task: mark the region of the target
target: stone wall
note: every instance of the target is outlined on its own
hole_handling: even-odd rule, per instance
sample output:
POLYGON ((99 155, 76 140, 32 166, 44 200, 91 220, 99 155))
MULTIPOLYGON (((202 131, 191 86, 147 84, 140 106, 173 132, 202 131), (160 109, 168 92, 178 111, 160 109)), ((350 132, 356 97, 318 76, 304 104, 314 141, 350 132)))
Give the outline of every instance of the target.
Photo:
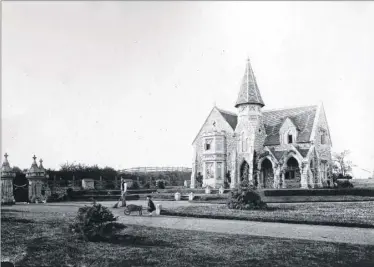
MULTIPOLYGON (((328 182, 327 173, 327 169, 331 166, 332 162, 331 149, 332 151, 332 143, 330 137, 326 116, 326 115, 322 105, 319 114, 318 120, 315 131, 314 142, 315 147, 318 154, 319 161, 319 165, 317 171, 319 172, 318 176, 321 176, 323 186, 327 186, 327 180, 328 182), (321 144, 321 135, 324 131, 326 133, 325 144, 321 144)), ((329 182, 332 184, 332 181, 329 182)))
MULTIPOLYGON (((203 168, 203 160, 202 160, 204 148, 203 139, 203 134, 207 132, 220 131, 225 131, 225 140, 226 138, 225 147, 226 151, 230 151, 230 148, 233 144, 233 135, 234 131, 224 118, 215 107, 211 112, 207 119, 193 143, 194 151, 196 155, 196 173, 200 172, 204 177, 203 168)), ((227 161, 227 154, 226 156, 226 163, 227 161)))

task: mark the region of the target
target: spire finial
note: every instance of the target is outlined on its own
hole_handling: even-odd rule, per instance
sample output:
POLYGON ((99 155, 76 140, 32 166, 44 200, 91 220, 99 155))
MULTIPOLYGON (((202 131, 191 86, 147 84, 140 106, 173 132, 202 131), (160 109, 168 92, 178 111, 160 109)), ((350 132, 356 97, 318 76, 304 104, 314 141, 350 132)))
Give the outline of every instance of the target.
POLYGON ((39 161, 41 165, 43 162, 43 160, 41 159, 39 161))
POLYGON ((6 161, 9 155, 6 153, 4 155, 6 161))
POLYGON ((35 155, 35 153, 33 157, 34 161, 35 162, 36 162, 36 158, 37 158, 35 155))
POLYGON ((247 59, 245 72, 242 81, 238 97, 236 102, 235 107, 237 107, 243 104, 257 104, 263 107, 264 103, 260 94, 258 86, 255 77, 250 61, 249 56, 247 59))

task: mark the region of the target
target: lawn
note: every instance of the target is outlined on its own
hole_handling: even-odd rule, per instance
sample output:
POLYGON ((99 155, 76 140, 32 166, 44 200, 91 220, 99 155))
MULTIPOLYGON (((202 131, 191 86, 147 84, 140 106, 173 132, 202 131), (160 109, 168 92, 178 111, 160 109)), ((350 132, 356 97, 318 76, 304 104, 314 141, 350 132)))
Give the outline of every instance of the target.
POLYGON ((269 210, 231 210, 222 204, 215 204, 209 205, 177 207, 172 209, 164 209, 161 214, 167 215, 196 217, 223 219, 246 220, 274 222, 302 223, 307 224, 333 225, 340 226, 349 226, 374 228, 374 202, 323 202, 321 203, 272 203, 268 204, 269 210))
POLYGON ((86 242, 75 238, 68 230, 68 226, 75 214, 71 212, 54 212, 20 211, 15 208, 2 209, 1 226, 1 260, 7 260, 16 261, 16 266, 33 266, 37 267, 48 266, 170 266, 333 266, 372 266, 374 259, 374 246, 355 245, 288 239, 220 234, 202 232, 143 227, 130 225, 110 242, 86 242))

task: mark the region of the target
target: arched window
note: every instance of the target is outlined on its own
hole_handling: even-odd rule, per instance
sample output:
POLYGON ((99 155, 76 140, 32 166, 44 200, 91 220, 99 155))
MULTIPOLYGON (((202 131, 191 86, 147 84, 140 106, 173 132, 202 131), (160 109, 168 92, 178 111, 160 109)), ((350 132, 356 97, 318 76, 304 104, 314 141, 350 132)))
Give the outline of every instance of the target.
POLYGON ((321 144, 326 144, 326 133, 327 132, 323 131, 321 133, 321 144))

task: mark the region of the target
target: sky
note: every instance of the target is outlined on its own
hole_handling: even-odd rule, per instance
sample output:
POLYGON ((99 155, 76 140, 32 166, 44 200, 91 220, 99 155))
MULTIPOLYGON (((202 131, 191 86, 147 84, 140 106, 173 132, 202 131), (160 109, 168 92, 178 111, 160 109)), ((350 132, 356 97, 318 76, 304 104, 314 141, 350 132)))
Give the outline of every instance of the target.
POLYGON ((235 112, 234 106, 245 69, 246 59, 250 58, 266 109, 324 103, 334 151, 351 150, 351 160, 361 168, 374 171, 374 71, 374 2, 177 2, 173 1, 163 2, 71 2, 12 2, 2 2, 2 153, 8 152, 11 165, 27 168, 31 165, 33 155, 43 159, 45 168, 57 168, 66 161, 112 167, 119 169, 140 166, 192 166, 192 142, 214 105, 235 112))

